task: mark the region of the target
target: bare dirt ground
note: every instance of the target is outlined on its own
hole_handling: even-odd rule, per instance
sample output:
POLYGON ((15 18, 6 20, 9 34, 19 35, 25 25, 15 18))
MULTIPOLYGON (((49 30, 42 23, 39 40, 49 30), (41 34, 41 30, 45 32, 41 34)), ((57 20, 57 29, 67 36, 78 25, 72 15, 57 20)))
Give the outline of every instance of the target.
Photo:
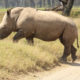
POLYGON ((61 64, 61 66, 58 66, 58 67, 51 70, 37 73, 31 74, 30 72, 30 74, 26 76, 27 75, 20 76, 18 80, 80 80, 80 61, 76 61, 78 62, 72 63, 61 64))

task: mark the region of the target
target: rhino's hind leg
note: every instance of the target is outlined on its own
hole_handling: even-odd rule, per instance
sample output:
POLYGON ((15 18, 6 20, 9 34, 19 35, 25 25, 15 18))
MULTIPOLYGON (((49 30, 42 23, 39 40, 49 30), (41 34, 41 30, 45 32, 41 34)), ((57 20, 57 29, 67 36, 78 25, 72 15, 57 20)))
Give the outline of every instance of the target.
POLYGON ((64 48, 64 52, 62 58, 64 61, 67 61, 67 57, 70 55, 71 51, 71 46, 67 45, 65 45, 64 48))
POLYGON ((24 34, 22 30, 19 30, 15 35, 13 38, 13 42, 17 42, 21 39, 24 38, 24 34))
POLYGON ((73 60, 73 62, 77 59, 76 52, 77 50, 72 44, 71 49, 71 56, 73 60))
POLYGON ((61 60, 66 61, 67 61, 67 57, 70 55, 71 51, 71 45, 70 45, 66 43, 65 45, 65 42, 61 36, 60 38, 60 42, 63 44, 64 48, 63 57, 62 55, 61 60))

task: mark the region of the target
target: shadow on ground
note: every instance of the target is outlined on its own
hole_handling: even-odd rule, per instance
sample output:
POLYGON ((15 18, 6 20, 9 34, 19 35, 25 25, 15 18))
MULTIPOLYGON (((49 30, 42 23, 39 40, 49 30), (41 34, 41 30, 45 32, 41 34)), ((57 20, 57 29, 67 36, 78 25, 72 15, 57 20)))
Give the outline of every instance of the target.
POLYGON ((80 67, 80 63, 76 62, 72 63, 73 62, 66 62, 61 64, 67 64, 71 66, 75 66, 80 67))

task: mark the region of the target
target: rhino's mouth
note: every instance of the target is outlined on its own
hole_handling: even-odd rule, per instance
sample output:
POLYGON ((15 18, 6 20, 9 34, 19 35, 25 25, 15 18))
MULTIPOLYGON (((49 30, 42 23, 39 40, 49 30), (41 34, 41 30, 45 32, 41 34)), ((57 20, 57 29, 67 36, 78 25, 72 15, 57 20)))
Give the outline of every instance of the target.
POLYGON ((3 39, 7 37, 9 35, 4 34, 0 34, 0 39, 3 39))
POLYGON ((9 32, 4 32, 0 33, 0 40, 5 38, 9 36, 8 35, 12 32, 7 31, 9 32))

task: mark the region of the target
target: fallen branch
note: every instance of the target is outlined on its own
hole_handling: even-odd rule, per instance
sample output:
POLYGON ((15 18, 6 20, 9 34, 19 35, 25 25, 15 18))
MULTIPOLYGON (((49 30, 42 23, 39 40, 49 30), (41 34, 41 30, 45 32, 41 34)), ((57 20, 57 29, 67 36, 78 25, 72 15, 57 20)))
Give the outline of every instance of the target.
POLYGON ((48 8, 44 10, 46 11, 63 11, 63 6, 58 6, 54 8, 48 8))

